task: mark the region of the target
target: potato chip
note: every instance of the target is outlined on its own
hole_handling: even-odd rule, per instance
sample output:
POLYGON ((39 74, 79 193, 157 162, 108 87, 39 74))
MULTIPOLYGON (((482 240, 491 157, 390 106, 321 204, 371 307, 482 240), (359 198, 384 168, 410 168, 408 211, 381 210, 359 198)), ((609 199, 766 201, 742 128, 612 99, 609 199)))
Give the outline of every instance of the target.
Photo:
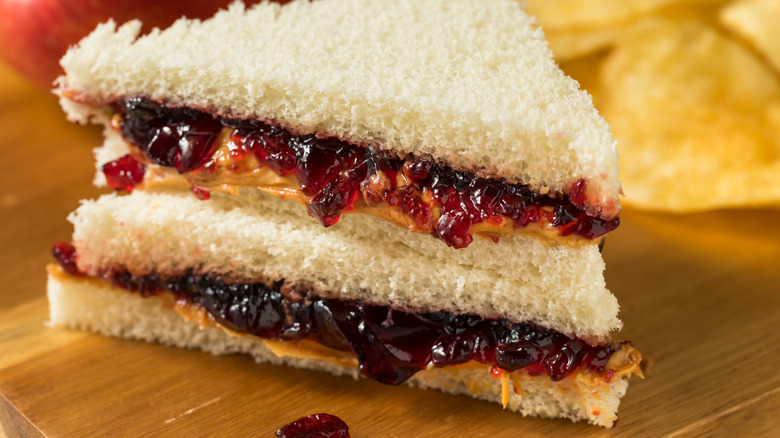
POLYGON ((652 27, 619 42, 603 63, 600 74, 600 110, 613 129, 621 155, 620 165, 626 204, 651 209, 682 212, 727 207, 780 204, 780 79, 753 53, 704 24, 693 21, 676 22, 661 20, 652 27))
POLYGON ((717 15, 723 0, 705 0, 693 1, 683 1, 671 2, 667 5, 648 10, 646 14, 633 17, 628 20, 597 27, 556 29, 545 22, 540 22, 545 31, 545 35, 558 62, 562 62, 588 55, 611 48, 619 39, 627 37, 629 33, 642 30, 647 18, 660 17, 675 20, 689 20, 693 19, 712 23, 717 22, 717 15))
POLYGON ((680 3, 707 3, 718 2, 723 0, 526 0, 526 9, 532 15, 536 16, 546 32, 557 32, 607 28, 627 23, 635 19, 667 6, 680 3))
POLYGON ((778 72, 780 72, 780 0, 747 0, 732 4, 724 8, 721 12, 720 18, 723 25, 749 42, 769 60, 778 72))
POLYGON ((614 43, 629 31, 630 26, 617 26, 603 29, 566 32, 545 32, 546 37, 557 61, 562 62, 595 53, 611 47, 614 43))
POLYGON ((700 1, 686 1, 674 3, 657 11, 655 15, 671 20, 675 20, 679 21, 686 20, 695 20, 704 22, 715 27, 719 26, 719 14, 724 4, 728 4, 731 0, 702 0, 700 1))

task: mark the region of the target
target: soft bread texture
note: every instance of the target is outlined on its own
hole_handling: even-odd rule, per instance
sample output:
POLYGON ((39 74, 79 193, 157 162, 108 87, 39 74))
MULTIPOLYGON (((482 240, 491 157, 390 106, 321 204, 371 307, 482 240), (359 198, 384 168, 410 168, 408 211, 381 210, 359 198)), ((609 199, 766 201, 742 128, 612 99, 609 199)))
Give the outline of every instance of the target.
POLYGON ((244 280, 280 279, 312 286, 322 294, 417 310, 441 310, 532 322, 586 339, 609 338, 609 332, 620 327, 617 299, 606 289, 603 277, 604 264, 596 244, 573 247, 558 245, 519 235, 502 238, 498 243, 486 238, 477 238, 469 247, 456 250, 426 235, 407 232, 381 219, 360 214, 344 215, 338 224, 325 229, 297 204, 249 188, 234 196, 214 191, 210 200, 202 202, 187 192, 168 187, 164 193, 137 191, 125 196, 105 195, 94 201, 85 201, 69 218, 75 226, 73 241, 77 251, 79 268, 91 276, 99 276, 113 269, 126 269, 135 274, 181 274, 192 268, 197 273, 219 274, 244 280))
POLYGON ((535 20, 523 12, 521 3, 514 0, 477 1, 469 0, 329 0, 325 1, 296 1, 285 6, 264 3, 247 10, 238 3, 205 22, 181 20, 168 29, 138 38, 141 25, 137 20, 118 27, 113 21, 102 25, 65 55, 61 62, 66 74, 60 81, 60 95, 94 105, 80 105, 63 98, 63 105, 72 120, 85 121, 106 109, 98 106, 126 96, 142 95, 173 104, 199 108, 223 114, 274 121, 302 133, 317 132, 415 155, 430 155, 457 168, 532 184, 540 191, 566 192, 569 185, 582 178, 588 181, 586 208, 610 218, 619 212, 617 152, 609 127, 593 107, 590 96, 559 70, 535 20))
MULTIPOLYGON (((50 272, 48 283, 48 296, 50 303, 50 321, 52 325, 87 330, 110 336, 154 342, 185 348, 198 348, 214 354, 248 353, 258 361, 324 371, 338 375, 359 376, 357 368, 345 367, 326 361, 287 356, 277 357, 261 340, 247 336, 232 336, 214 327, 200 328, 197 323, 183 320, 166 302, 156 297, 146 298, 112 287, 101 281, 81 279, 50 272)), ((527 381, 522 383, 522 389, 528 395, 522 396, 510 391, 507 409, 533 416, 569 418, 574 421, 582 420, 606 427, 613 426, 620 399, 627 389, 627 379, 619 379, 612 383, 599 386, 596 392, 582 391, 569 378, 558 382, 546 381, 527 381)), ((454 394, 464 394, 495 403, 501 403, 501 386, 499 380, 492 378, 485 367, 468 367, 422 370, 407 383, 414 386, 435 389, 454 394)))

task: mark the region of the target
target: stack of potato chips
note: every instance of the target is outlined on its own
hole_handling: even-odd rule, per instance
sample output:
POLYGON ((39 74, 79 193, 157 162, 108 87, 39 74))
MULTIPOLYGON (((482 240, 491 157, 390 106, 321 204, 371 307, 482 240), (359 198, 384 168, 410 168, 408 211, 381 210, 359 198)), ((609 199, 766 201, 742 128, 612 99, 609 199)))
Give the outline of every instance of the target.
POLYGON ((620 165, 626 204, 633 207, 674 212, 689 212, 720 208, 780 205, 780 0, 526 0, 528 11, 538 17, 553 50, 563 69, 593 95, 597 107, 613 128, 621 155, 620 165))

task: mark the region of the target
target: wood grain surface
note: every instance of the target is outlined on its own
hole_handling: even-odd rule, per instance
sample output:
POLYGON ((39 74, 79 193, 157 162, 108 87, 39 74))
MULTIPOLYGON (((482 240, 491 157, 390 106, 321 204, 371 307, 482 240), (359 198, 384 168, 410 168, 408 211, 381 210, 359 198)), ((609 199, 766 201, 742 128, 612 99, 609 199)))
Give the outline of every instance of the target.
POLYGON ((271 436, 278 427, 303 415, 319 412, 334 413, 347 421, 354 437, 522 437, 579 435, 593 437, 686 436, 780 436, 780 210, 742 210, 675 216, 625 210, 621 227, 606 240, 607 284, 620 301, 625 330, 615 336, 632 340, 650 361, 645 380, 633 379, 621 406, 619 426, 611 430, 559 420, 524 418, 488 403, 438 393, 259 364, 244 356, 218 356, 46 327, 45 266, 50 260, 48 250, 55 241, 70 239, 71 228, 65 217, 84 199, 101 193, 90 185, 93 171, 91 148, 101 143, 99 128, 69 125, 52 95, 33 87, 0 64, 0 319, 0 419, 7 437, 164 436, 271 436))

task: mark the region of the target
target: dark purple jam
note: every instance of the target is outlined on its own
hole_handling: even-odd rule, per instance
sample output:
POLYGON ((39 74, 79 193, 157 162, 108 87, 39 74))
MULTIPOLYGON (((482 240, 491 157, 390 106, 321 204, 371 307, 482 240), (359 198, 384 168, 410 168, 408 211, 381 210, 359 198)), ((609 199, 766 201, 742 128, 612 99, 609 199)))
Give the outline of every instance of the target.
POLYGON ((472 228, 481 222, 511 219, 513 228, 522 228, 545 221, 557 228, 562 236, 576 235, 589 239, 600 237, 618 226, 619 218, 607 219, 589 215, 579 207, 585 200, 586 182, 581 180, 572 185, 570 195, 555 194, 541 195, 527 185, 477 177, 419 157, 401 157, 333 138, 319 138, 314 135, 296 135, 280 127, 255 120, 227 119, 191 109, 166 107, 143 98, 129 98, 117 105, 122 118, 120 130, 124 138, 135 145, 152 161, 160 165, 175 168, 181 173, 215 171, 215 165, 211 160, 222 127, 233 128, 232 140, 236 148, 230 152, 233 158, 252 155, 280 175, 295 175, 308 202, 307 212, 327 227, 336 223, 342 213, 364 205, 369 206, 384 204, 397 209, 412 219, 417 230, 429 233, 456 248, 467 247, 473 239, 472 228), (411 183, 402 187, 397 187, 397 176, 400 171, 411 183), (420 195, 424 189, 432 193, 432 205, 423 200, 420 195), (438 207, 440 214, 436 218, 432 212, 432 206, 438 207))
POLYGON ((76 254, 74 246, 70 243, 58 242, 54 246, 50 251, 51 255, 55 258, 58 263, 63 269, 67 273, 74 276, 81 276, 83 275, 78 269, 76 262, 76 254))
POLYGON ((101 170, 105 176, 108 186, 116 190, 120 190, 131 191, 134 187, 142 182, 146 170, 146 166, 138 161, 128 154, 118 159, 103 165, 101 170))
POLYGON ((350 438, 348 427, 346 423, 337 416, 325 413, 309 415, 298 419, 284 426, 275 432, 277 438, 350 438))
POLYGON ((208 114, 185 108, 166 108, 145 99, 135 98, 124 101, 124 112, 131 116, 123 118, 121 125, 121 133, 127 139, 138 145, 142 145, 148 157, 163 166, 175 167, 181 174, 196 169, 211 155, 222 126, 221 122, 208 114))
POLYGON ((157 275, 137 276, 124 272, 111 275, 110 280, 117 286, 147 296, 168 293, 203 308, 221 324, 238 333, 247 333, 261 338, 288 340, 309 339, 336 350, 353 351, 358 359, 360 370, 365 376, 387 384, 400 384, 428 366, 442 367, 476 361, 510 371, 526 368, 534 375, 546 375, 555 381, 563 379, 582 366, 593 372, 604 372, 607 361, 620 344, 591 346, 582 341, 532 324, 516 323, 503 319, 483 319, 475 315, 438 312, 411 313, 382 306, 311 296, 300 290, 293 301, 282 294, 282 281, 268 287, 262 284, 227 283, 216 277, 189 275, 166 278, 157 275))

